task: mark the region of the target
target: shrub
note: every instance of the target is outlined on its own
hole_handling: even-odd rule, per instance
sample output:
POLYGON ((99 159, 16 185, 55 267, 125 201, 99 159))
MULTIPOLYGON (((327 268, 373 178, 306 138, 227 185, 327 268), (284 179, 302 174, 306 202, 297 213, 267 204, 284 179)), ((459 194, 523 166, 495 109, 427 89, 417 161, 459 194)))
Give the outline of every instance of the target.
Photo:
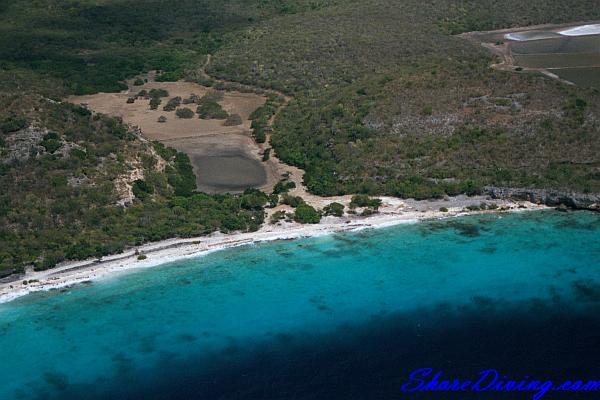
POLYGON ((167 97, 169 96, 169 92, 167 90, 163 89, 151 89, 148 94, 151 98, 158 98, 167 97))
POLYGON ((296 184, 292 181, 284 180, 282 180, 275 185, 273 189, 273 194, 279 194, 286 193, 290 190, 296 188, 296 184))
POLYGON ((311 206, 305 203, 301 203, 303 204, 299 204, 295 211, 294 216, 294 221, 305 224, 314 224, 319 223, 321 219, 321 215, 311 206))
POLYGON ((362 212, 361 211, 361 216, 370 216, 376 213, 377 213, 377 211, 371 208, 364 208, 362 212))
POLYGON ((184 104, 188 104, 199 103, 200 98, 196 95, 195 94, 191 94, 190 97, 187 98, 182 100, 183 105, 184 104))
POLYGON ((261 210, 267 204, 268 198, 266 194, 257 189, 246 189, 240 199, 240 207, 247 210, 261 210))
POLYGON ((127 104, 131 104, 135 102, 135 98, 133 97, 129 97, 126 102, 127 104))
POLYGON ((224 125, 227 126, 234 126, 241 125, 243 122, 241 116, 238 114, 230 114, 226 119, 224 125))
POLYGON ((135 197, 142 201, 149 197, 153 192, 154 194, 154 189, 153 187, 149 185, 143 180, 137 179, 139 180, 134 181, 132 186, 132 190, 135 197))
POLYGON ((255 128, 253 131, 253 135, 257 143, 261 144, 266 142, 266 135, 263 128, 255 128))
POLYGON ((291 196, 287 194, 284 194, 282 199, 282 203, 290 206, 294 208, 295 208, 302 204, 305 204, 304 200, 301 197, 297 196, 291 196))
POLYGON ((136 79, 133 83, 134 86, 141 86, 145 84, 144 80, 137 78, 139 79, 136 79))
POLYGON ((167 122, 167 117, 163 116, 160 116, 157 121, 160 123, 164 123, 167 122))
POLYGON ((262 157, 262 161, 265 162, 269 160, 271 151, 271 148, 268 148, 264 150, 262 157))
POLYGON ((137 260, 142 261, 142 260, 146 260, 147 258, 147 256, 143 254, 141 254, 137 256, 137 260))
POLYGON ((212 101, 208 101, 202 100, 200 105, 198 106, 196 111, 199 115, 201 119, 225 119, 229 116, 226 111, 222 109, 221 105, 216 102, 212 101))
POLYGON ((40 143, 45 149, 48 153, 53 153, 57 150, 62 146, 62 142, 61 142, 57 133, 53 132, 50 132, 44 136, 42 142, 40 143))
POLYGON ((442 207, 438 210, 441 212, 447 213, 449 211, 448 208, 444 207, 442 207))
POLYGON ((280 221, 284 219, 285 219, 286 215, 285 211, 276 211, 278 212, 273 213, 270 218, 270 222, 271 224, 275 224, 280 221))
POLYGON ((26 119, 10 117, 0 122, 0 130, 4 133, 10 133, 18 131, 27 127, 28 123, 26 119))
POLYGON ((345 208, 343 204, 335 202, 334 202, 324 207, 324 211, 325 215, 330 215, 338 217, 342 217, 344 213, 344 208, 345 208))
POLYGON ((370 207, 376 210, 381 206, 382 200, 378 198, 371 198, 367 195, 363 194, 358 194, 353 196, 351 200, 350 207, 354 208, 357 207, 370 207))
POLYGON ((271 194, 270 196, 269 194, 269 207, 273 208, 277 206, 279 202, 279 195, 275 194, 271 194))
POLYGON ((156 97, 151 97, 149 105, 150 105, 150 109, 155 110, 157 109, 161 102, 160 98, 156 97))
POLYGON ((172 111, 176 109, 181 103, 182 98, 178 96, 169 100, 165 106, 163 108, 164 111, 172 111))
POLYGON ((190 119, 194 117, 194 113, 191 109, 187 108, 179 108, 181 109, 177 109, 176 113, 177 117, 185 119, 190 119))

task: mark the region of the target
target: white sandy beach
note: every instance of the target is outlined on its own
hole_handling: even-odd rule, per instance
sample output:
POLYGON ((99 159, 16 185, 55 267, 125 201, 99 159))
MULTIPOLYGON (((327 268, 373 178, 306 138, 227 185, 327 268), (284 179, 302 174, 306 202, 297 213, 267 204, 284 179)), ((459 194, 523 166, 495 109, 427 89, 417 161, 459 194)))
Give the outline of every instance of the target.
POLYGON ((202 237, 179 239, 172 239, 148 244, 131 249, 123 253, 98 259, 63 263, 53 269, 45 271, 30 271, 11 282, 0 283, 0 303, 8 302, 32 292, 63 288, 80 283, 109 278, 125 272, 147 268, 182 259, 196 257, 223 249, 266 241, 283 240, 317 236, 340 232, 383 227, 432 219, 447 218, 479 213, 509 212, 529 210, 540 210, 548 207, 525 202, 516 202, 504 200, 493 200, 500 208, 496 211, 464 211, 465 206, 479 204, 483 201, 493 202, 482 197, 471 198, 460 196, 444 201, 415 201, 383 197, 383 203, 379 213, 368 217, 350 216, 338 217, 324 217, 320 224, 311 225, 283 222, 273 225, 266 223, 257 232, 224 234, 218 233, 202 237), (440 207, 448 207, 448 212, 439 211, 440 207), (147 257, 142 260, 138 260, 139 253, 147 257))

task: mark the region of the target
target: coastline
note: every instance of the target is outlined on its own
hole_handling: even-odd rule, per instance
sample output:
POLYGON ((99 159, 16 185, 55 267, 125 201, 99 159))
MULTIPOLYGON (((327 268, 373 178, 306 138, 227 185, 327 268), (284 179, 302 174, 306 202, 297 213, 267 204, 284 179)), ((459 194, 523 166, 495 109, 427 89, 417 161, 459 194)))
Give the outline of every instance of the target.
POLYGON ((483 211, 466 211, 465 207, 491 201, 488 197, 478 196, 474 197, 458 196, 446 200, 426 201, 404 200, 382 196, 383 203, 378 213, 367 217, 361 217, 357 215, 347 215, 343 217, 324 217, 319 224, 305 225, 293 222, 281 222, 273 226, 267 222, 256 232, 231 233, 225 234, 218 232, 207 236, 169 239, 132 248, 122 253, 97 259, 65 262, 52 269, 44 271, 28 271, 9 282, 0 283, 0 303, 6 303, 31 293, 41 291, 55 290, 75 285, 114 277, 126 272, 153 267, 179 260, 198 257, 220 250, 263 242, 321 236, 336 233, 388 227, 401 224, 487 213, 498 213, 544 210, 550 207, 523 201, 493 200, 499 209, 483 211), (147 257, 142 260, 138 260, 139 253, 147 257), (440 207, 447 207, 447 212, 440 211, 440 207))

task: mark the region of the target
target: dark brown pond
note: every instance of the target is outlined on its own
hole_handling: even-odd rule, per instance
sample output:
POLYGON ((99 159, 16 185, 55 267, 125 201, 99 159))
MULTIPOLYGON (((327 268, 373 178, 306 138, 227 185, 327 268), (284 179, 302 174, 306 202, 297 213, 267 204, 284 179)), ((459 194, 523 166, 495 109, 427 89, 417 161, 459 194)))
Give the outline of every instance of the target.
POLYGON ((191 160, 194 166, 197 177, 198 189, 203 192, 210 193, 238 193, 252 187, 260 187, 266 183, 267 177, 264 167, 260 162, 241 153, 232 152, 215 155, 201 155, 193 156, 191 160))

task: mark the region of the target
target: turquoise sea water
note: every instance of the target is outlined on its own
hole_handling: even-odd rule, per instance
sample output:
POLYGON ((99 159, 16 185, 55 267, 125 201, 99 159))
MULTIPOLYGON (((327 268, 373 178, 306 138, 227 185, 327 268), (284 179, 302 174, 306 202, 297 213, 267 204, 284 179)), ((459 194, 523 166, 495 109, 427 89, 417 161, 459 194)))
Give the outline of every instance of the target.
MULTIPOLYGON (((521 214, 476 216, 300 240, 275 242, 231 249, 70 289, 67 293, 51 292, 34 294, 0 306, 0 399, 343 399, 458 398, 444 393, 423 395, 402 393, 400 388, 412 371, 428 366, 449 375, 466 377, 489 367, 517 377, 525 374, 568 379, 600 378, 600 215, 587 213, 534 212, 521 214)), ((500 394, 480 398, 522 398, 500 394)))

